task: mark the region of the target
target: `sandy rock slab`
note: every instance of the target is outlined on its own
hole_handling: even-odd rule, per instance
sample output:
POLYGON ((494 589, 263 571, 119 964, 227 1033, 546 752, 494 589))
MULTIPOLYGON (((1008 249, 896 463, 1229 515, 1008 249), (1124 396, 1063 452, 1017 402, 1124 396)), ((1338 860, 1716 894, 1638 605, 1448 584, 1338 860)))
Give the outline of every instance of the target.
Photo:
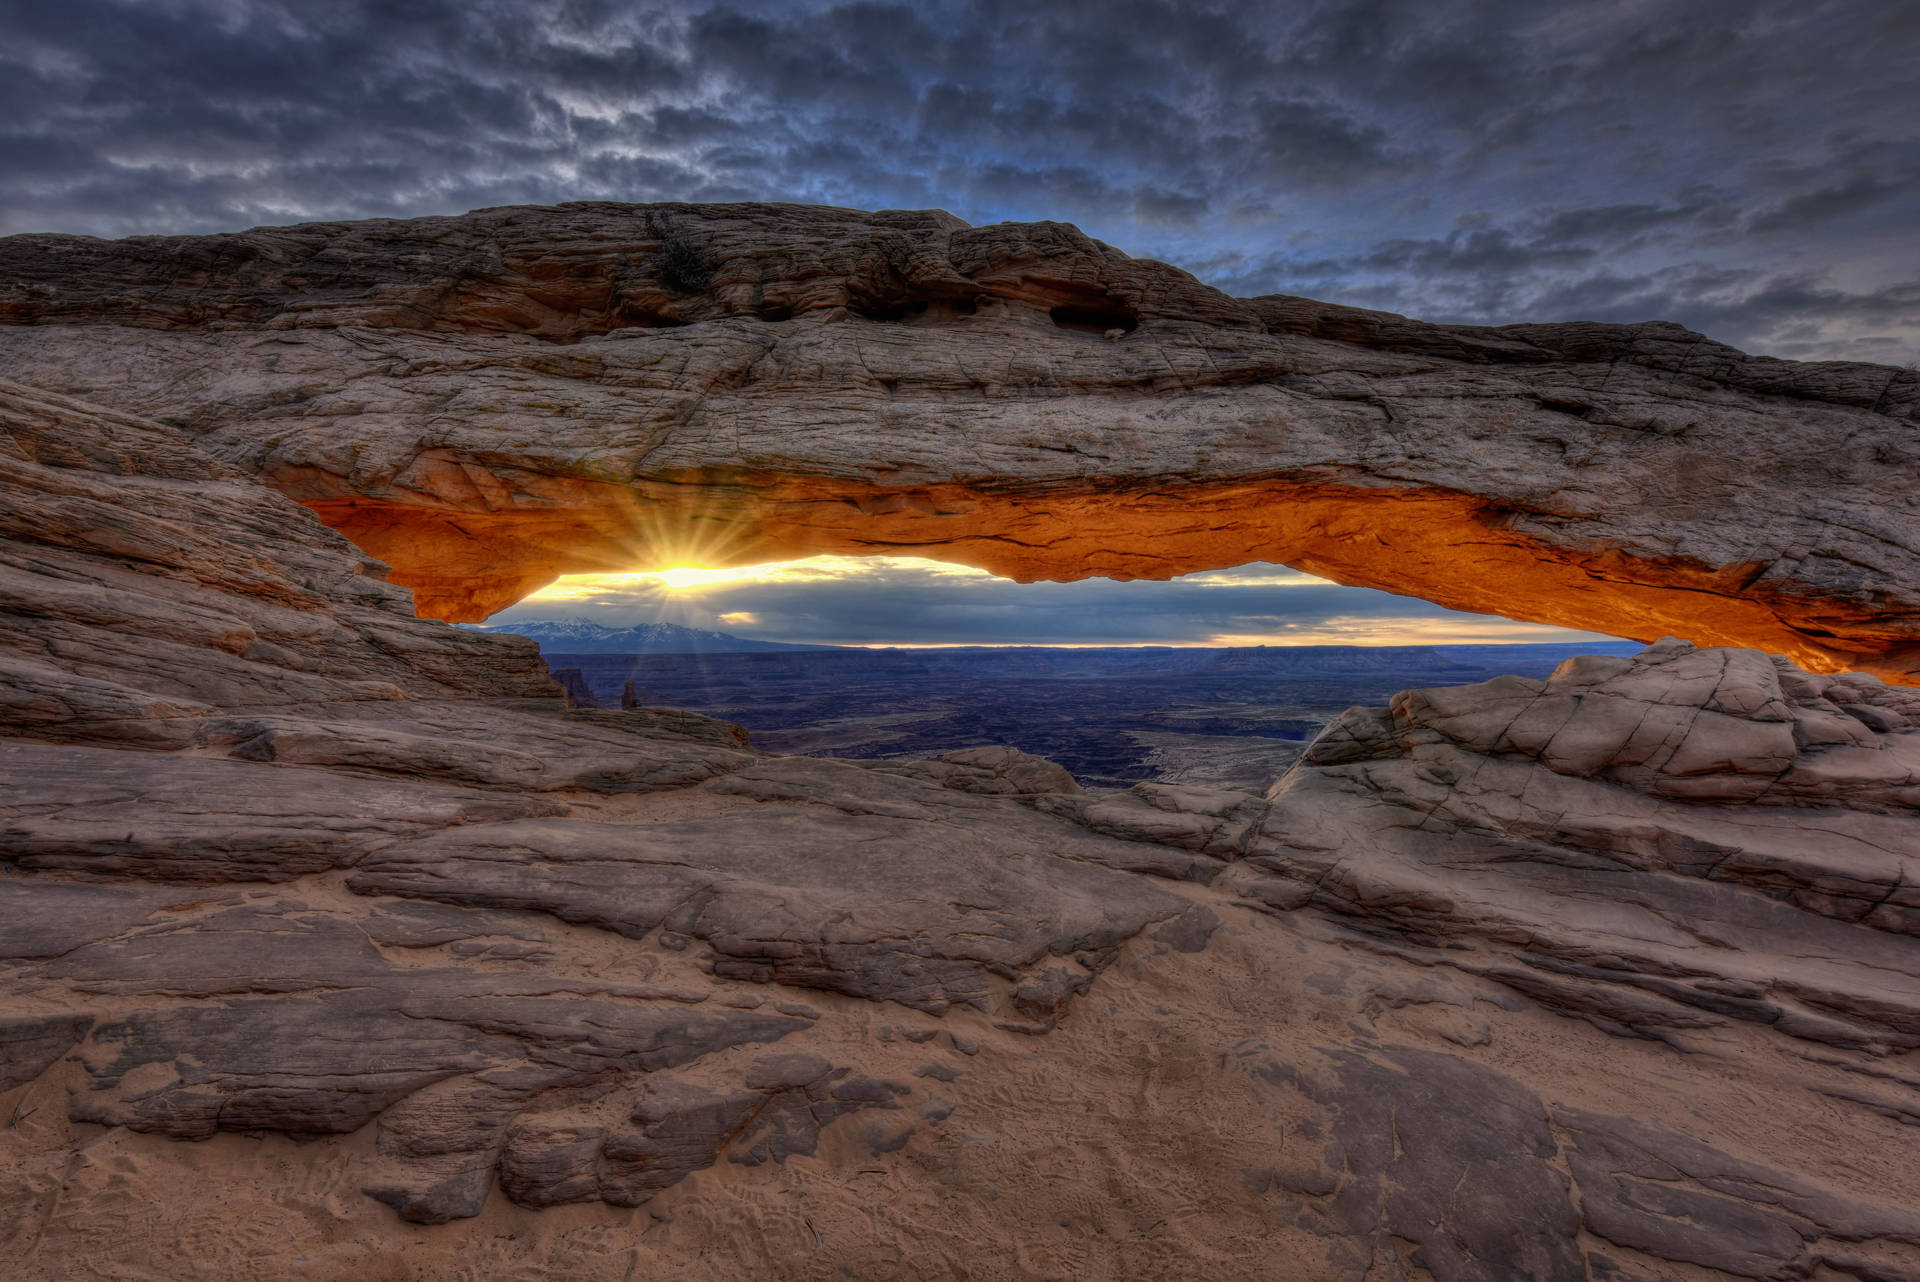
POLYGON ((1453 1055, 1401 1047, 1328 1048, 1305 1060, 1254 1046, 1239 1048, 1239 1067, 1302 1102, 1276 1164, 1250 1173, 1255 1191, 1280 1194, 1294 1225, 1327 1242, 1328 1275, 1363 1280, 1384 1264, 1404 1276, 1476 1282, 1578 1282, 1659 1276, 1672 1266, 1694 1266, 1749 1279, 1794 1279, 1821 1275, 1876 1279, 1902 1277, 1920 1261, 1920 1209, 1850 1202, 1789 1173, 1743 1161, 1664 1126, 1569 1108, 1550 1108, 1517 1081, 1453 1055), (1641 1273, 1627 1260, 1657 1261, 1660 1274, 1641 1273))
MULTIPOLYGON (((546 911, 639 939, 659 931, 668 947, 699 941, 712 949, 715 974, 886 1000, 939 1015, 955 1004, 988 1008, 994 977, 1018 981, 1013 1008, 1028 1020, 1051 1020, 1108 963, 1119 945, 1149 925, 1188 913, 1187 901, 1144 880, 1017 843, 1021 826, 1046 834, 1045 824, 1019 824, 999 833, 868 816, 853 821, 768 804, 717 818, 658 823, 640 828, 526 821, 395 845, 363 861, 347 883, 355 891, 546 911)), ((1100 844, 1054 828, 1065 846, 1100 844)))
MULTIPOLYGON (((763 1124, 783 1135, 761 1157, 807 1150, 803 1120, 894 1103, 895 1093, 799 1055, 756 1061, 746 1080, 764 1094, 726 1096, 737 1108, 715 1115, 670 1073, 734 1048, 770 1043, 809 1027, 818 1014, 800 1005, 725 1007, 701 986, 594 982, 477 966, 403 964, 390 954, 429 949, 445 961, 526 963, 552 959, 547 940, 506 916, 441 909, 422 916, 403 904, 351 918, 289 898, 233 893, 192 899, 175 894, 138 926, 42 960, 25 956, 45 946, 7 931, 0 938, 15 989, 45 1000, 53 993, 102 1012, 11 1019, 1 1042, 10 1079, 29 1080, 75 1046, 86 1077, 68 1104, 71 1120, 190 1141, 225 1131, 347 1135, 377 1120, 381 1163, 365 1190, 410 1220, 432 1223, 479 1213, 496 1174, 513 1199, 536 1207, 603 1195, 625 1206, 715 1160, 717 1150, 781 1091, 801 1092, 776 1104, 763 1124), (619 1170, 599 1182, 596 1156, 586 1157, 584 1175, 563 1164, 556 1129, 608 1138, 619 1170), (600 1115, 624 1105, 638 1130, 593 1131, 576 1117, 588 1105, 600 1115)), ((7 887, 7 907, 21 919, 50 912, 110 920, 127 902, 117 888, 31 881, 7 887)))

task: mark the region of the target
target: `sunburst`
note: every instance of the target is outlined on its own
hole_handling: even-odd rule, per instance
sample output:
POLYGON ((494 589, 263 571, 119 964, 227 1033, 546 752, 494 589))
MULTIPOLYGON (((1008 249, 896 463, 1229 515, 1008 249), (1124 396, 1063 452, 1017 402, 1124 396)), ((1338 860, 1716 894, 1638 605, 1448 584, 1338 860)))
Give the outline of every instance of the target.
POLYGON ((839 581, 904 572, 947 578, 992 578, 987 572, 961 565, 910 557, 821 555, 812 557, 741 565, 717 565, 693 560, 675 561, 658 568, 614 573, 566 575, 525 599, 530 604, 577 601, 632 589, 658 588, 677 595, 696 595, 707 590, 750 583, 798 583, 839 581))

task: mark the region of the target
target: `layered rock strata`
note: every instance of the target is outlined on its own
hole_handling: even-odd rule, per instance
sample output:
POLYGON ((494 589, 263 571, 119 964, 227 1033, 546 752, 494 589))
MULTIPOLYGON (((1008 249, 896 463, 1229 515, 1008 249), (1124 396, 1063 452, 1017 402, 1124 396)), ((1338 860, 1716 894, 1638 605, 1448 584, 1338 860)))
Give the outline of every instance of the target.
POLYGON ((267 480, 388 563, 430 617, 479 620, 563 573, 682 562, 741 563, 826 552, 906 552, 962 561, 1017 578, 1155 577, 1264 559, 1468 609, 1634 637, 1765 648, 1821 672, 1853 668, 1911 684, 1920 670, 1919 374, 1879 366, 1754 359, 1671 324, 1445 327, 1285 296, 1234 300, 1165 265, 1131 258, 1057 223, 970 227, 941 212, 862 213, 806 206, 585 204, 481 211, 464 217, 300 226, 201 238, 16 237, 0 240, 0 374, 171 423, 224 462, 267 480))
POLYGON ((1412 692, 1341 718, 1268 795, 1160 785, 1090 795, 1049 764, 991 748, 913 764, 775 758, 731 726, 664 709, 570 710, 528 644, 416 618, 380 565, 171 426, 13 385, 0 390, 0 631, 5 717, 0 749, 0 1227, 12 1276, 285 1277, 639 1276, 1590 1279, 1898 1279, 1920 1275, 1920 1168, 1904 1138, 1920 1120, 1919 702, 1865 675, 1816 676, 1764 654, 1663 641, 1632 660, 1574 659, 1548 679, 1412 692))

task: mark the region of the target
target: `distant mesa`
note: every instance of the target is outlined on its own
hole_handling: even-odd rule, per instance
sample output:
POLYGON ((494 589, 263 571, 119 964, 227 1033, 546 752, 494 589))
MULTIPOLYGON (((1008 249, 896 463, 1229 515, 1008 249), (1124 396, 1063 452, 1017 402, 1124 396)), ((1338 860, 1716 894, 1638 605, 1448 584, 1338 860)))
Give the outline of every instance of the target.
POLYGON ((1006 747, 1055 762, 1088 788, 1124 788, 1149 778, 1264 791, 1296 758, 1303 743, 1352 705, 1383 701, 1399 689, 1481 680, 1506 673, 1542 679, 1575 654, 1636 654, 1635 643, 1432 646, 1283 645, 1239 648, 978 646, 904 649, 852 648, 758 652, 544 652, 574 707, 673 707, 738 724, 762 750, 857 759, 930 758, 958 748, 1006 747))
MULTIPOLYGON (((805 646, 749 641, 688 628, 676 632, 723 641, 702 648, 669 634, 645 649, 626 638, 630 630, 608 630, 605 637, 566 631, 554 642, 541 641, 544 656, 558 668, 577 671, 601 698, 612 700, 628 679, 719 678, 758 683, 787 679, 821 682, 824 689, 846 681, 959 681, 1026 678, 1151 680, 1162 679, 1390 676, 1405 680, 1517 671, 1550 671, 1555 664, 1579 654, 1632 654, 1641 648, 1631 642, 1432 646, 1314 645, 1222 648, 1149 646, 1119 647, 975 646, 905 648, 805 646)), ((539 637, 534 630, 515 630, 518 635, 539 637)))
POLYGON ((663 622, 617 628, 578 618, 490 624, 469 630, 517 635, 536 641, 544 653, 610 654, 691 653, 743 653, 773 651, 824 651, 838 647, 755 640, 722 632, 663 622))

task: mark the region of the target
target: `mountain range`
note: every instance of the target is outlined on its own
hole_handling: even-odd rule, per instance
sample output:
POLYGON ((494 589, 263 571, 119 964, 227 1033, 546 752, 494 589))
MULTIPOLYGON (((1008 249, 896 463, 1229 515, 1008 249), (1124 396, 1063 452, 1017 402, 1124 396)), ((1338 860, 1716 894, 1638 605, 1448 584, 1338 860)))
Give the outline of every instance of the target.
POLYGON ((479 631, 510 633, 531 638, 545 651, 567 653, 630 654, 671 653, 730 653, 772 651, 813 651, 837 649, 837 647, 754 640, 721 632, 664 622, 617 628, 577 618, 538 620, 475 627, 479 631))
POLYGON ((1286 645, 1246 647, 1117 646, 1113 647, 971 646, 886 650, 897 657, 884 661, 868 647, 766 641, 665 622, 618 628, 575 617, 466 627, 479 631, 511 633, 532 639, 550 656, 735 654, 770 652, 842 654, 870 676, 881 663, 888 671, 925 673, 930 662, 942 669, 988 662, 1005 674, 1043 671, 1059 675, 1085 670, 1108 674, 1169 675, 1192 672, 1231 674, 1406 672, 1474 669, 1489 664, 1552 665, 1579 653, 1631 653, 1639 647, 1631 642, 1416 646, 1286 645))

